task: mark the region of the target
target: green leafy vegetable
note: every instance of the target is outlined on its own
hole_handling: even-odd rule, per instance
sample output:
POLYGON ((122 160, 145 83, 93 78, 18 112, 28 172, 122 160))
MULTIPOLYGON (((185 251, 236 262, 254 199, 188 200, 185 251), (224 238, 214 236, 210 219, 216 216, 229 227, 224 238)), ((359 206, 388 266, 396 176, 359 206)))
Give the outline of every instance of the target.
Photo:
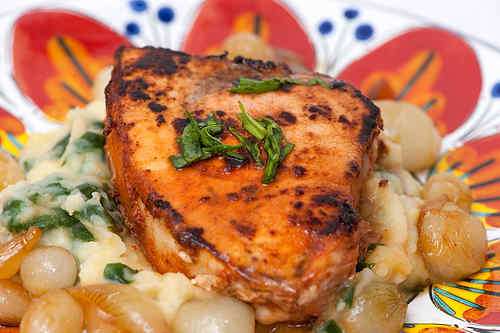
POLYGON ((66 227, 71 228, 72 234, 74 238, 84 241, 91 241, 95 240, 93 236, 83 224, 75 217, 70 215, 64 210, 60 208, 54 208, 48 213, 33 217, 23 222, 13 219, 8 222, 7 227, 9 231, 17 233, 28 229, 33 226, 35 226, 45 231, 54 229, 60 227, 66 227))
POLYGON ((128 284, 134 281, 134 275, 139 271, 134 269, 133 269, 128 266, 121 263, 111 263, 106 265, 103 274, 106 279, 112 281, 117 282, 123 284, 128 284))
POLYGON ((250 155, 255 162, 258 167, 262 167, 263 163, 261 158, 261 154, 258 142, 253 141, 245 137, 235 129, 233 128, 229 128, 229 130, 238 140, 242 145, 242 146, 250 155))
POLYGON ((27 207, 27 204, 22 200, 17 199, 13 199, 11 200, 10 200, 4 205, 2 214, 0 215, 7 221, 8 225, 8 226, 14 222, 19 214, 27 207))
POLYGON ((239 107, 241 111, 239 115, 239 117, 242 123, 244 129, 254 136, 256 138, 259 140, 263 140, 266 135, 266 128, 256 120, 247 113, 245 109, 243 104, 239 101, 239 107))
POLYGON ((264 142, 264 149, 267 154, 267 160, 266 165, 264 169, 264 174, 263 178, 262 183, 267 184, 271 183, 275 179, 278 168, 280 164, 293 149, 295 145, 291 144, 287 144, 282 148, 282 143, 283 137, 281 129, 276 122, 268 118, 264 118, 261 122, 265 124, 267 133, 264 142))
POLYGON ((189 121, 185 128, 184 128, 182 136, 180 138, 180 145, 182 153, 183 158, 189 163, 195 162, 200 159, 203 155, 201 147, 201 132, 197 122, 191 114, 188 114, 189 121))
POLYGON ((71 226, 71 230, 72 236, 76 239, 86 242, 95 241, 95 239, 92 233, 80 222, 79 222, 77 223, 76 223, 71 226))
POLYGON ((354 285, 348 285, 341 290, 340 297, 339 301, 342 301, 348 308, 352 308, 354 295, 355 287, 354 285))
POLYGON ((97 133, 88 131, 75 141, 74 144, 77 152, 81 153, 96 150, 103 149, 105 141, 104 135, 97 133))
POLYGON ((23 160, 22 166, 25 172, 29 172, 33 167, 34 165, 34 161, 32 160, 25 160, 24 162, 23 160))
POLYGON ((339 326, 334 320, 327 320, 321 325, 315 329, 315 333, 343 333, 342 329, 339 326))
POLYGON ((229 92, 242 94, 246 94, 255 93, 253 94, 263 93, 280 89, 285 83, 283 79, 276 78, 265 80, 258 80, 241 77, 236 85, 231 88, 229 92))
POLYGON ((71 191, 58 182, 54 182, 46 185, 44 192, 45 192, 53 196, 53 197, 57 197, 63 195, 68 195, 72 192, 71 191))
POLYGON ((77 188, 86 198, 87 199, 91 199, 92 197, 92 193, 101 191, 99 187, 93 184, 88 183, 85 183, 78 185, 77 188))
POLYGON ((366 258, 370 253, 374 251, 377 246, 385 245, 382 243, 372 243, 368 245, 365 255, 361 257, 360 258, 358 262, 356 267, 356 271, 358 272, 366 268, 371 269, 376 265, 373 263, 368 263, 366 262, 366 258))
POLYGON ((277 123, 268 117, 258 120, 252 117, 245 109, 244 105, 239 101, 240 111, 239 116, 242 126, 252 137, 248 138, 231 126, 229 130, 241 144, 237 145, 225 145, 218 136, 224 131, 224 124, 211 115, 204 121, 198 121, 188 114, 189 121, 178 140, 181 152, 179 155, 170 156, 170 160, 175 168, 181 169, 197 161, 210 158, 217 155, 222 155, 229 159, 237 164, 245 162, 246 158, 237 151, 242 149, 247 152, 258 167, 265 166, 261 154, 261 144, 267 155, 262 183, 268 184, 274 180, 279 166, 294 148, 294 144, 286 142, 281 129, 277 123))
POLYGON ((52 147, 50 153, 53 157, 58 158, 60 158, 64 153, 66 149, 70 139, 70 135, 68 134, 67 134, 52 147))
POLYGON ((308 86, 321 85, 322 87, 329 88, 329 84, 321 78, 315 77, 305 81, 297 79, 285 77, 286 78, 275 78, 264 80, 258 80, 242 77, 240 77, 238 81, 230 90, 231 93, 246 94, 257 94, 269 92, 274 91, 281 89, 286 86, 293 85, 303 85, 308 86))
POLYGON ((223 144, 217 136, 222 133, 223 128, 222 123, 217 120, 212 114, 206 121, 198 121, 188 113, 189 122, 184 129, 182 134, 178 141, 182 154, 170 156, 170 160, 174 167, 178 169, 183 168, 195 162, 210 158, 216 155, 224 155, 239 149, 240 145, 235 146, 223 144))

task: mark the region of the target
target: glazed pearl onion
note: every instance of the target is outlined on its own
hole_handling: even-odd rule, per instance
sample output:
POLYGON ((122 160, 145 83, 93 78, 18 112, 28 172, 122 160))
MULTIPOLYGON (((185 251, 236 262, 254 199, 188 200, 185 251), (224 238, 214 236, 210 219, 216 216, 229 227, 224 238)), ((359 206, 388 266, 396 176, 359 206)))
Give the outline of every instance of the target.
POLYGON ((55 290, 45 294, 31 303, 21 322, 20 329, 20 333, 81 333, 83 329, 83 312, 80 306, 66 291, 60 290, 55 290))
POLYGON ((0 280, 0 324, 10 326, 17 326, 20 322, 31 301, 28 292, 22 288, 22 286, 9 280, 0 280))
POLYGON ((254 333, 255 327, 255 316, 253 310, 247 305, 235 299, 221 296, 212 299, 204 300, 193 300, 186 303, 180 308, 173 323, 174 332, 179 333, 231 333, 235 332, 242 333, 254 333))
POLYGON ((70 252, 63 248, 55 246, 38 247, 25 257, 21 265, 20 274, 23 285, 27 290, 36 295, 40 295, 51 289, 63 288, 72 286, 76 281, 78 270, 76 260, 70 252))
POLYGON ((429 178, 422 190, 422 198, 427 201, 442 200, 450 201, 456 203, 461 208, 467 212, 469 211, 472 201, 472 196, 470 188, 462 181, 460 179, 449 173, 439 173, 441 174, 436 174, 429 178))
POLYGON ((384 123, 384 132, 390 137, 400 141, 403 167, 410 171, 418 171, 432 166, 437 159, 441 145, 441 138, 436 129, 431 118, 417 106, 404 102, 384 100, 375 102, 381 110, 384 123))
POLYGON ((354 298, 352 308, 345 313, 340 321, 345 333, 357 333, 361 332, 366 333, 397 333, 401 332, 406 314, 407 304, 405 299, 402 294, 398 291, 397 286, 391 283, 381 282, 372 282, 365 286, 354 298))
POLYGON ((433 203, 422 209, 419 222, 419 234, 418 247, 433 281, 435 282, 459 280, 477 271, 483 266, 487 249, 486 230, 480 221, 462 210, 454 202, 442 201, 433 203))

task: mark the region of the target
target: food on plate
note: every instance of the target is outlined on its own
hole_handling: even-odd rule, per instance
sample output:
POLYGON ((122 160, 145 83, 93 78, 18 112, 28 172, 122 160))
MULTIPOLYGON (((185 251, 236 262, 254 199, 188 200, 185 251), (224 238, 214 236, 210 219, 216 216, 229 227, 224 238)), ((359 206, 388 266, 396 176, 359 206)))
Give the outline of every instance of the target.
POLYGON ((20 332, 23 333, 81 333, 83 329, 83 311, 80 305, 64 290, 53 290, 32 301, 27 310, 20 324, 20 332))
POLYGON ((64 248, 56 246, 43 246, 35 249, 24 258, 20 268, 20 275, 24 288, 34 295, 39 295, 45 293, 49 290, 70 287, 75 283, 77 276, 77 262, 71 253, 64 248))
MULTIPOLYGON (((18 271, 21 265, 23 258, 29 254, 32 249, 36 246, 40 239, 42 234, 41 230, 35 226, 26 231, 15 236, 11 239, 3 243, 0 248, 0 279, 7 279, 13 277, 18 271)), ((4 207, 4 212, 8 209, 13 209, 13 203, 11 200, 11 204, 6 204, 4 207)))
POLYGON ((431 277, 434 282, 453 281, 462 279, 477 271, 484 265, 487 246, 486 232, 480 221, 459 207, 453 202, 444 200, 429 203, 422 208, 419 223, 419 237, 418 246, 431 277))
POLYGON ((382 111, 382 117, 384 120, 384 136, 390 141, 395 142, 400 144, 400 157, 403 167, 409 171, 419 171, 431 167, 436 160, 440 152, 441 142, 441 138, 430 117, 418 107, 410 103, 386 100, 375 101, 382 111))
POLYGON ((24 177, 22 168, 18 164, 15 159, 5 152, 0 150, 0 191, 9 185, 13 184, 23 179, 24 177))
MULTIPOLYGON (((376 101, 381 111, 352 86, 319 74, 297 74, 285 65, 245 58, 238 55, 246 40, 254 39, 248 52, 265 52, 265 43, 245 34, 230 37, 231 54, 223 56, 191 56, 180 52, 151 48, 127 48, 119 50, 110 82, 111 68, 104 69, 93 86, 94 100, 84 108, 71 110, 65 125, 47 134, 33 134, 18 163, 11 156, 0 160, 5 175, 16 174, 0 193, 0 298, 0 324, 25 333, 48 332, 150 332, 195 333, 199 332, 316 333, 400 332, 409 300, 432 282, 459 280, 480 269, 486 257, 486 230, 470 212, 472 197, 469 187, 451 173, 435 174, 424 183, 413 174, 436 163, 441 140, 428 116, 419 108, 401 101, 376 101)), ((280 50, 269 50, 278 59, 280 50)))
POLYGON ((353 87, 326 77, 310 76, 292 77, 287 66, 239 57, 232 61, 223 57, 200 57, 163 49, 149 48, 125 48, 119 51, 110 83, 107 88, 106 150, 110 160, 116 190, 127 225, 142 245, 147 258, 159 272, 180 271, 193 278, 200 274, 210 276, 210 287, 254 304, 259 322, 302 320, 319 314, 331 292, 353 272, 366 228, 356 213, 363 182, 372 168, 375 157, 374 141, 382 125, 378 108, 353 87))
POLYGON ((431 201, 443 200, 453 202, 468 213, 473 200, 471 190, 465 183, 455 176, 449 173, 434 174, 429 178, 423 187, 421 195, 424 200, 431 201))
POLYGON ((0 324, 7 326, 17 326, 23 317, 31 301, 29 293, 18 283, 8 280, 0 280, 0 324))
POLYGON ((102 284, 100 285, 91 285, 84 287, 68 289, 69 294, 82 303, 89 303, 99 308, 110 316, 110 322, 117 328, 125 332, 136 333, 169 333, 170 330, 160 309, 152 300, 131 286, 110 284, 102 284))
POLYGON ((253 311, 250 306, 235 300, 229 297, 218 297, 208 300, 193 300, 186 303, 180 308, 173 324, 174 331, 178 333, 230 333, 234 332, 251 333, 255 333, 255 316, 253 311))

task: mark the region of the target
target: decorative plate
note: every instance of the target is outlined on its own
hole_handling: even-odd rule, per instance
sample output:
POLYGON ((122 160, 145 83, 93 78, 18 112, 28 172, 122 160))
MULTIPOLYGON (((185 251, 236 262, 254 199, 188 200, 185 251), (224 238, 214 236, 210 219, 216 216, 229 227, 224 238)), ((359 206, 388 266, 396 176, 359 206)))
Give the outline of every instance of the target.
POLYGON ((31 132, 43 131, 57 126, 71 107, 84 105, 90 100, 92 81, 102 68, 112 63, 114 50, 121 44, 162 46, 194 53, 206 53, 217 49, 228 35, 235 32, 256 31, 272 46, 297 54, 305 67, 352 82, 370 97, 403 100, 419 105, 427 111, 444 137, 443 155, 437 164, 422 177, 438 172, 452 172, 470 185, 474 196, 473 213, 482 219, 488 231, 490 250, 486 266, 479 272, 461 282, 433 285, 413 300, 410 305, 404 332, 418 333, 445 332, 500 332, 500 49, 471 36, 451 31, 417 17, 351 1, 314 0, 314 7, 310 1, 290 0, 279 2, 275 0, 189 0, 44 1, 25 0, 0 11, 0 142, 1 148, 16 156, 31 132))

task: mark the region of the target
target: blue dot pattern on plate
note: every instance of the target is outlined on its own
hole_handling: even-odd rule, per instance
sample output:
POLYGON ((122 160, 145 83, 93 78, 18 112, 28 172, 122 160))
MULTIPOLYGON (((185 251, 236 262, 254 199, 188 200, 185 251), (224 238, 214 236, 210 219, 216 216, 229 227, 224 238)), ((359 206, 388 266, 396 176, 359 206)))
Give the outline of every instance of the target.
POLYGON ((132 10, 136 12, 143 12, 147 10, 148 9, 148 5, 146 1, 142 0, 130 0, 129 4, 132 10))
POLYGON ((321 22, 318 27, 318 31, 323 35, 325 35, 329 34, 333 31, 334 27, 332 22, 328 20, 325 20, 321 22))
POLYGON ((493 98, 499 98, 500 96, 500 81, 494 84, 491 91, 491 94, 493 98))
POLYGON ((373 36, 374 32, 374 30, 372 26, 368 24, 362 24, 358 26, 355 31, 355 37, 357 40, 364 41, 369 39, 373 36))
POLYGON ((349 8, 344 11, 344 17, 348 19, 348 20, 352 20, 358 17, 359 13, 360 12, 356 9, 352 8, 349 8))
POLYGON ((140 32, 140 28, 138 24, 134 22, 128 22, 125 27, 125 31, 127 36, 134 36, 139 34, 140 32))
POLYGON ((166 7, 161 7, 158 11, 158 15, 157 15, 159 20, 165 23, 169 23, 174 20, 175 16, 174 10, 170 7, 164 6, 166 7))

